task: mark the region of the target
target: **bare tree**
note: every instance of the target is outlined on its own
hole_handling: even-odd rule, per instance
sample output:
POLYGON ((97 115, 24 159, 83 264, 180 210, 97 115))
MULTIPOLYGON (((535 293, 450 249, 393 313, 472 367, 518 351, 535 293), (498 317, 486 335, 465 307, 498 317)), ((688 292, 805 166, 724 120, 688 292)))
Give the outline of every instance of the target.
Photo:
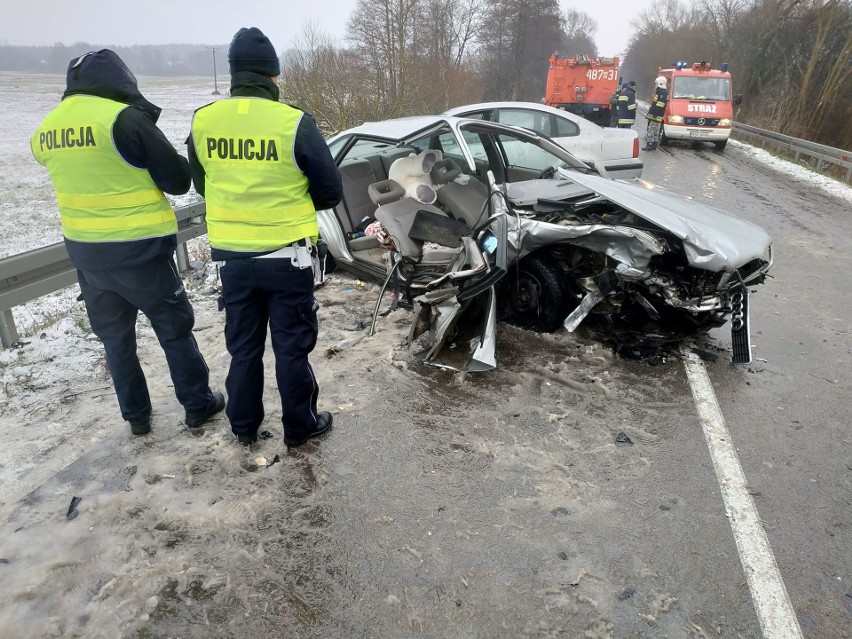
MULTIPOLYGON (((564 52, 564 57, 572 57, 580 55, 585 55, 591 57, 596 57, 598 53, 594 38, 598 28, 597 22, 590 15, 575 9, 568 9, 563 13, 564 25, 564 33, 560 50, 564 52)), ((614 52, 606 52, 607 55, 613 55, 614 52)))
POLYGON ((495 99, 522 99, 539 101, 543 97, 549 57, 558 48, 563 38, 563 20, 557 0, 497 0, 492 3, 490 13, 484 18, 477 53, 477 67, 485 88, 486 96, 495 99))
POLYGON ((417 27, 421 12, 419 0, 359 0, 349 19, 347 37, 364 64, 373 71, 373 88, 379 100, 381 114, 386 117, 405 114, 407 107, 407 93, 417 93, 419 87, 413 82, 409 82, 418 53, 416 43, 418 38, 417 27))
POLYGON ((469 92, 463 90, 469 75, 462 66, 482 26, 481 19, 485 5, 485 0, 427 0, 424 10, 424 18, 421 22, 423 37, 421 43, 423 56, 421 64, 422 81, 427 82, 431 88, 430 93, 431 98, 429 106, 436 111, 442 111, 459 99, 469 98, 469 92))
POLYGON ((283 100, 302 108, 313 115, 322 131, 328 134, 359 124, 368 119, 375 119, 378 108, 373 93, 366 89, 373 75, 351 51, 336 46, 330 37, 321 31, 315 23, 308 23, 300 36, 283 56, 282 74, 279 81, 283 100))

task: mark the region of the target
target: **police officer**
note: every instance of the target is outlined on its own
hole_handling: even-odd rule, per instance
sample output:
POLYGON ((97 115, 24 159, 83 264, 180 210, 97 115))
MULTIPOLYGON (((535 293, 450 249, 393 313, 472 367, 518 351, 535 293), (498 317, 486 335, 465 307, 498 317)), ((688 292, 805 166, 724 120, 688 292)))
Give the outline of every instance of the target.
POLYGON ((648 122, 646 136, 646 144, 643 150, 651 151, 657 148, 663 116, 668 99, 667 82, 666 77, 660 76, 655 79, 655 91, 648 111, 645 117, 648 122))
POLYGON ((293 448, 327 432, 333 424, 330 412, 317 412, 318 386, 308 359, 318 337, 317 304, 313 294, 314 280, 310 256, 318 236, 317 211, 338 205, 342 195, 341 177, 326 144, 312 117, 296 108, 280 102, 277 80, 281 68, 275 49, 259 28, 241 28, 234 36, 229 48, 231 96, 196 110, 187 144, 195 189, 206 198, 208 234, 213 260, 223 262, 220 272, 224 309, 226 314, 225 341, 232 358, 226 384, 228 399, 226 410, 234 435, 246 446, 254 442, 265 415, 263 401, 263 356, 268 326, 270 330, 286 445, 293 448))
POLYGON ((177 398, 184 408, 186 425, 197 428, 225 407, 224 395, 209 389, 209 372, 193 335, 194 313, 174 263, 177 225, 173 209, 163 193, 184 194, 191 185, 188 165, 155 124, 162 110, 143 98, 133 74, 113 51, 105 49, 72 59, 67 70, 67 88, 59 105, 48 114, 30 140, 35 158, 47 168, 56 193, 64 241, 75 269, 92 330, 102 341, 122 416, 136 436, 150 432, 151 404, 146 380, 136 353, 136 321, 139 310, 146 314, 164 352, 177 398))
POLYGON ((631 80, 625 85, 620 93, 618 99, 619 111, 618 128, 631 128, 635 122, 636 109, 635 90, 635 81, 631 80))

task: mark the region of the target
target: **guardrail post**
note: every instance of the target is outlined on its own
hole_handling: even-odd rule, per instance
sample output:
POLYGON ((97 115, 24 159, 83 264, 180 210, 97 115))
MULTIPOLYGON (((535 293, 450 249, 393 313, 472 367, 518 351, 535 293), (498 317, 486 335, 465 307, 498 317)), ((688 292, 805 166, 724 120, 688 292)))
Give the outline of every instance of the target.
POLYGON ((184 273, 190 269, 190 265, 187 246, 186 243, 179 243, 176 248, 177 263, 179 272, 184 273))
POLYGON ((13 344, 19 341, 19 335, 16 328, 12 312, 10 309, 0 311, 0 342, 4 348, 8 348, 13 344))

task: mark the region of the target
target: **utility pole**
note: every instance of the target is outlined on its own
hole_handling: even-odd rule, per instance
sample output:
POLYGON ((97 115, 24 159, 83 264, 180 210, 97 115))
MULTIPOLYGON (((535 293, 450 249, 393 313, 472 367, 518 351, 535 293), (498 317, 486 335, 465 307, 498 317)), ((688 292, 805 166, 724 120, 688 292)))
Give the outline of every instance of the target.
POLYGON ((220 49, 220 46, 211 46, 206 48, 212 49, 213 60, 214 82, 214 90, 211 95, 219 95, 217 74, 216 61, 216 51, 220 49))

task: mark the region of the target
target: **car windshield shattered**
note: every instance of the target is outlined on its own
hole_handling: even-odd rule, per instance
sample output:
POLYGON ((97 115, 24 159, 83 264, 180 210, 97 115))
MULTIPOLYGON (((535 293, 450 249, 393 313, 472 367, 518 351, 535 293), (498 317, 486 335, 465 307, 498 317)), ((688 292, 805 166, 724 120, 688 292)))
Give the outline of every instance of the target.
POLYGON ((382 282, 372 327, 387 292, 394 291, 389 311, 401 302, 415 309, 409 340, 415 355, 424 362, 456 370, 487 370, 496 366, 495 325, 500 319, 537 332, 572 331, 586 323, 612 338, 618 353, 628 356, 644 353, 644 345, 672 341, 731 322, 733 363, 748 363, 752 358, 748 320, 749 287, 763 282, 772 262, 770 238, 760 227, 647 182, 605 179, 553 142, 530 131, 481 120, 435 117, 400 119, 366 124, 330 139, 344 181, 344 200, 336 209, 320 212, 320 232, 337 266, 382 282))

